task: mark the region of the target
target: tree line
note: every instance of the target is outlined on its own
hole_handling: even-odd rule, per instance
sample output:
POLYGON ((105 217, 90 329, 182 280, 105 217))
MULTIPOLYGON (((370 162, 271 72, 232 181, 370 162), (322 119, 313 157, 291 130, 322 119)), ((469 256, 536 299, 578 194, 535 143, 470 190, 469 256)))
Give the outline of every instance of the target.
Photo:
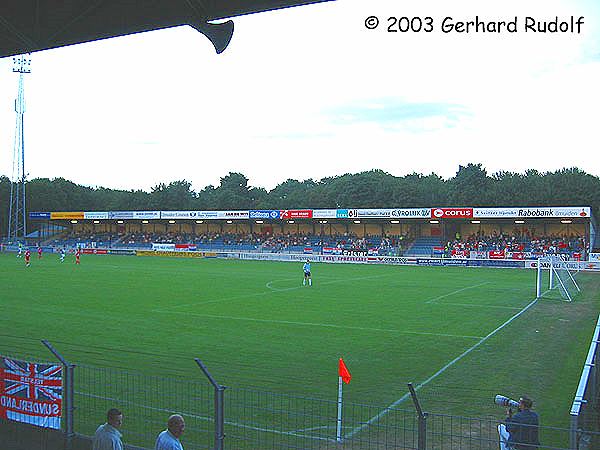
MULTIPOLYGON (((191 181, 181 180, 157 184, 148 192, 141 190, 118 190, 100 187, 96 188, 76 184, 63 178, 37 178, 26 182, 26 211, 108 211, 131 210, 207 210, 361 208, 471 206, 591 206, 596 219, 600 218, 600 179, 577 168, 566 168, 552 172, 541 173, 536 170, 528 170, 524 173, 498 172, 490 175, 482 165, 470 163, 465 166, 460 166, 455 176, 446 180, 433 173, 426 175, 414 173, 399 178, 381 170, 375 170, 324 178, 318 181, 311 179, 302 181, 288 179, 269 191, 261 187, 250 186, 248 177, 234 171, 221 178, 219 186, 208 185, 198 192, 193 191, 191 181)), ((3 235, 7 234, 10 191, 10 179, 0 175, 0 229, 3 235)))

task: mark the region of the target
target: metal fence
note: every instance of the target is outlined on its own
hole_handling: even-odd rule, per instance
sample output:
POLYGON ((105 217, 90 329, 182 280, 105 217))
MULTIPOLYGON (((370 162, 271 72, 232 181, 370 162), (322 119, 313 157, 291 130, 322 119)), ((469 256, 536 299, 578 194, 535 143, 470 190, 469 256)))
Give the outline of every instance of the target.
POLYGON ((600 315, 598 320, 579 383, 575 398, 570 412, 571 418, 571 429, 570 444, 571 448, 586 449, 600 448, 600 441, 596 432, 600 431, 600 376, 598 367, 600 348, 600 315))
MULTIPOLYGON (((50 430, 0 419, 0 441, 2 450, 87 450, 91 448, 91 439, 98 425, 104 422, 106 411, 114 406, 124 412, 123 439, 129 449, 153 449, 156 435, 165 428, 168 415, 175 413, 183 414, 187 427, 182 439, 185 450, 216 449, 318 449, 355 450, 370 449, 440 450, 498 450, 498 419, 466 417, 422 411, 416 392, 412 391, 413 407, 408 401, 397 407, 344 402, 341 440, 336 437, 337 401, 318 399, 236 387, 225 388, 214 379, 200 361, 196 360, 206 377, 199 371, 196 379, 145 375, 121 369, 74 365, 61 359, 62 363, 73 369, 70 377, 65 380, 62 431, 50 430)), ((540 426, 541 449, 556 450, 582 450, 594 448, 594 443, 600 442, 600 434, 587 423, 598 418, 589 413, 591 403, 580 400, 581 407, 575 429, 540 426)), ((588 383, 582 399, 591 394, 588 383)))

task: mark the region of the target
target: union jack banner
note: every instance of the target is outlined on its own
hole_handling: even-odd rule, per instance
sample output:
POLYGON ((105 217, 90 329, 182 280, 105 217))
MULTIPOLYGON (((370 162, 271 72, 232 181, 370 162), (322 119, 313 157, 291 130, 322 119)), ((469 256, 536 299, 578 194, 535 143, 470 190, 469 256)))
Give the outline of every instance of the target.
POLYGON ((61 429, 62 402, 62 366, 49 364, 24 362, 0 356, 0 418, 13 420, 47 428, 61 429))

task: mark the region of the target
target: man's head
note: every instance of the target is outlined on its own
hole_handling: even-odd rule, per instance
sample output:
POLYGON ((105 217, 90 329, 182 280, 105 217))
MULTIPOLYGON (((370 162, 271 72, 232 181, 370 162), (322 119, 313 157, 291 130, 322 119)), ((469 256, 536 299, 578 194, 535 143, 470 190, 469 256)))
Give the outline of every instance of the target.
POLYGON ((168 429, 171 434, 177 438, 179 438, 183 434, 185 427, 185 422, 182 416, 178 414, 174 414, 169 417, 168 422, 168 429))
POLYGON ((115 408, 112 408, 108 410, 107 415, 107 422, 112 426, 116 428, 120 428, 122 424, 123 420, 123 416, 121 411, 115 408))
POLYGON ((532 408, 533 404, 533 401, 527 396, 521 396, 519 400, 519 409, 524 410, 524 409, 528 410, 532 408))

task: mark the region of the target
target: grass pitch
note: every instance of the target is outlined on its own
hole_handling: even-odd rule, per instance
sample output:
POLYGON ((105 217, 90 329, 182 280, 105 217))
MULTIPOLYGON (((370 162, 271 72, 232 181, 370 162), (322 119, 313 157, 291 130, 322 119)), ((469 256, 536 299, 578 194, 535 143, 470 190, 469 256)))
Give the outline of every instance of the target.
POLYGON ((525 392, 533 398, 545 424, 567 428, 570 407, 598 315, 600 280, 599 274, 581 274, 579 280, 584 292, 571 304, 552 299, 535 300, 535 270, 440 267, 400 267, 356 265, 312 264, 313 286, 302 286, 302 263, 83 255, 80 267, 69 257, 62 265, 56 255, 33 256, 29 269, 13 254, 0 254, 1 315, 0 354, 52 358, 38 340, 47 339, 69 360, 80 364, 121 369, 154 375, 205 379, 192 358, 201 358, 220 384, 336 401, 337 393, 337 359, 343 357, 352 375, 352 382, 344 388, 344 401, 389 407, 405 395, 407 381, 420 386, 419 393, 425 410, 479 417, 495 415, 501 418, 503 411, 491 403, 495 393, 517 397, 525 392))

